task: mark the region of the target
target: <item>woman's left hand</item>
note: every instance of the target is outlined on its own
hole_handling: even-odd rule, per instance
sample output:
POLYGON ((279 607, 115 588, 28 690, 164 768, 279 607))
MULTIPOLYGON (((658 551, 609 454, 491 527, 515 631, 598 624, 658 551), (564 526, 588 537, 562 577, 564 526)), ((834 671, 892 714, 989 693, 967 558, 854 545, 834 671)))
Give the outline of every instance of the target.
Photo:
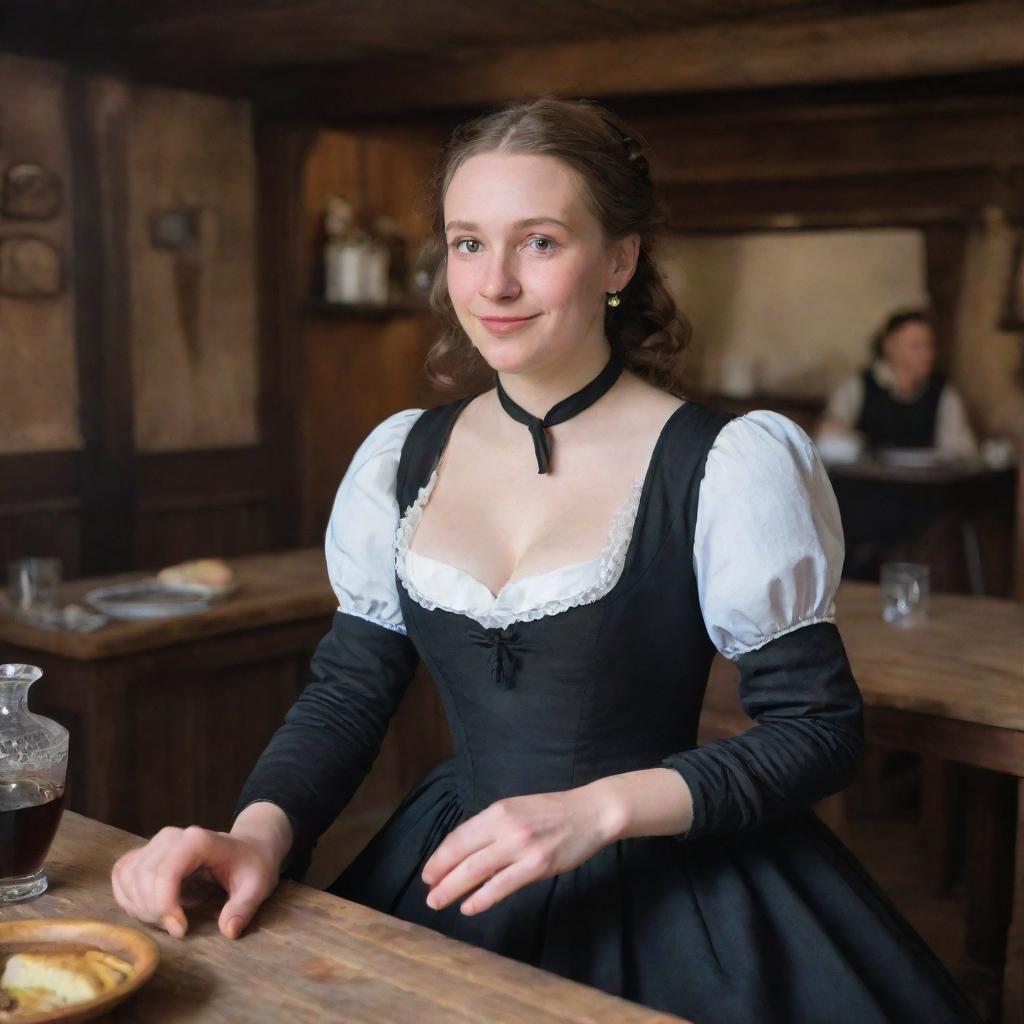
POLYGON ((527 884, 574 869, 616 838, 618 823, 617 808, 597 782, 569 791, 508 798, 496 802, 451 832, 425 864, 421 877, 430 888, 426 903, 433 909, 441 909, 471 892, 459 909, 468 916, 488 909, 527 884))

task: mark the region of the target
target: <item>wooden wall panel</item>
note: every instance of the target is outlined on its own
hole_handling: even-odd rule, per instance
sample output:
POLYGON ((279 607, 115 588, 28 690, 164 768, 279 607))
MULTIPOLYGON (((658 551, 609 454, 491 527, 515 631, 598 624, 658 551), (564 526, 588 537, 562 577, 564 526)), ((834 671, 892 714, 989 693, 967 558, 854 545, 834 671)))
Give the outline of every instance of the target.
MULTIPOLYGON (((435 328, 428 314, 402 315, 383 320, 343 315, 324 316, 310 309, 303 325, 304 378, 302 383, 304 492, 303 543, 320 543, 340 479, 359 444, 376 424, 400 409, 435 404, 442 399, 427 386, 422 367, 435 328)), ((353 200, 366 224, 385 212, 395 218, 408 238, 410 261, 426 235, 427 181, 445 130, 436 125, 376 126, 357 132, 324 132, 314 141, 306 167, 303 194, 304 209, 303 278, 314 296, 321 280, 321 219, 326 197, 337 192, 353 200)))
POLYGON ((65 68, 60 64, 0 54, 0 176, 17 163, 35 162, 60 179, 60 207, 54 216, 44 220, 17 219, 0 213, 0 243, 28 236, 42 240, 59 250, 64 282, 61 294, 41 299, 0 295, 0 364, 3 376, 3 407, 0 413, 0 454, 80 448, 82 441, 76 413, 78 398, 74 356, 75 320, 74 290, 70 280, 73 263, 72 232, 73 215, 72 164, 66 129, 65 68))
POLYGON ((131 98, 131 125, 127 141, 128 229, 135 443, 138 451, 151 452, 247 445, 258 442, 257 404, 256 243, 255 165, 251 106, 246 102, 171 90, 135 88, 131 98), (196 232, 195 241, 173 250, 152 241, 152 219, 170 209, 191 217, 196 232))
POLYGON ((138 458, 139 487, 134 565, 151 568, 190 558, 213 556, 228 557, 269 548, 269 501, 264 454, 258 447, 154 454, 138 458))
POLYGON ((56 557, 62 560, 66 578, 80 574, 81 559, 80 536, 80 506, 77 484, 80 456, 77 452, 46 452, 38 454, 0 456, 0 588, 5 587, 7 579, 6 563, 16 558, 33 557, 56 557))

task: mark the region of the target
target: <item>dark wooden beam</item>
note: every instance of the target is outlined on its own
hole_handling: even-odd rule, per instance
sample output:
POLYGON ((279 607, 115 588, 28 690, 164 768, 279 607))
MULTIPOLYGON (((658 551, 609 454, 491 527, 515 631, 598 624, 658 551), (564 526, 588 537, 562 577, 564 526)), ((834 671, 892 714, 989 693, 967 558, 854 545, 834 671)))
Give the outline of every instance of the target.
POLYGON ((467 61, 448 54, 439 59, 368 61, 338 66, 333 72, 321 68, 265 73, 265 101, 291 105, 297 93, 309 98, 329 80, 331 101, 338 112, 369 114, 416 110, 482 106, 544 94, 601 97, 764 89, 811 84, 977 73, 1024 66, 1024 5, 1004 0, 820 19, 726 22, 667 32, 497 49, 467 61))
POLYGON ((296 546, 308 491, 302 454, 305 357, 302 327, 302 304, 308 299, 308 283, 299 279, 299 268, 305 265, 300 246, 305 234, 301 188, 306 153, 317 132, 312 126, 276 121, 257 112, 255 123, 259 223, 260 339, 260 421, 270 505, 270 543, 275 549, 296 546))
POLYGON ((947 372, 953 359, 957 332, 957 322, 967 243, 968 225, 966 221, 960 224, 938 223, 927 225, 924 231, 927 288, 931 302, 931 310, 936 323, 939 364, 947 372))
POLYGON ((785 179, 812 182, 827 177, 970 170, 1024 165, 1024 99, 1015 98, 935 101, 928 103, 881 103, 848 108, 819 106, 796 108, 787 113, 767 107, 758 113, 710 118, 667 113, 657 118, 650 116, 633 119, 633 126, 646 134, 654 152, 656 176, 663 182, 675 184, 729 180, 785 179))
POLYGON ((675 231, 804 230, 851 227, 870 228, 902 225, 927 227, 931 225, 964 226, 975 217, 981 200, 991 193, 991 172, 976 170, 825 176, 811 183, 798 179, 754 180, 742 177, 714 182, 661 183, 658 190, 667 208, 669 227, 675 231))
POLYGON ((81 430, 84 444, 80 459, 81 539, 81 570, 84 575, 128 569, 133 565, 135 505, 129 235, 128 137, 130 90, 125 84, 87 77, 69 68, 65 90, 72 169, 73 258, 72 263, 81 430))

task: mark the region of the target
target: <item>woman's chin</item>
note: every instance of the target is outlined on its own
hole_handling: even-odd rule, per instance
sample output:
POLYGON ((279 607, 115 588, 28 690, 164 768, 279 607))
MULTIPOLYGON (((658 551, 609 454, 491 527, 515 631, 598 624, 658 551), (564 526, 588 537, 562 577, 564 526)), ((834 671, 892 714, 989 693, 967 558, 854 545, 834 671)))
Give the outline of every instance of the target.
POLYGON ((491 369, 499 373, 518 373, 529 369, 536 361, 533 346, 526 345, 514 337, 503 340, 489 338, 475 343, 478 352, 491 369))

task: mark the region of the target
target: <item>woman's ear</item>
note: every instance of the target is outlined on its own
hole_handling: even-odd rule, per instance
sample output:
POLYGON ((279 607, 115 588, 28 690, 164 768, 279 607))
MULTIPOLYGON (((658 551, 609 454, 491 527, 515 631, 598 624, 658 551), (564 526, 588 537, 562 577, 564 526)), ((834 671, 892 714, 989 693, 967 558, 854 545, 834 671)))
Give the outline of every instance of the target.
POLYGON ((610 277, 606 292, 617 292, 622 290, 632 278, 636 270, 640 249, 640 235, 632 234, 614 242, 611 251, 612 256, 610 277))

